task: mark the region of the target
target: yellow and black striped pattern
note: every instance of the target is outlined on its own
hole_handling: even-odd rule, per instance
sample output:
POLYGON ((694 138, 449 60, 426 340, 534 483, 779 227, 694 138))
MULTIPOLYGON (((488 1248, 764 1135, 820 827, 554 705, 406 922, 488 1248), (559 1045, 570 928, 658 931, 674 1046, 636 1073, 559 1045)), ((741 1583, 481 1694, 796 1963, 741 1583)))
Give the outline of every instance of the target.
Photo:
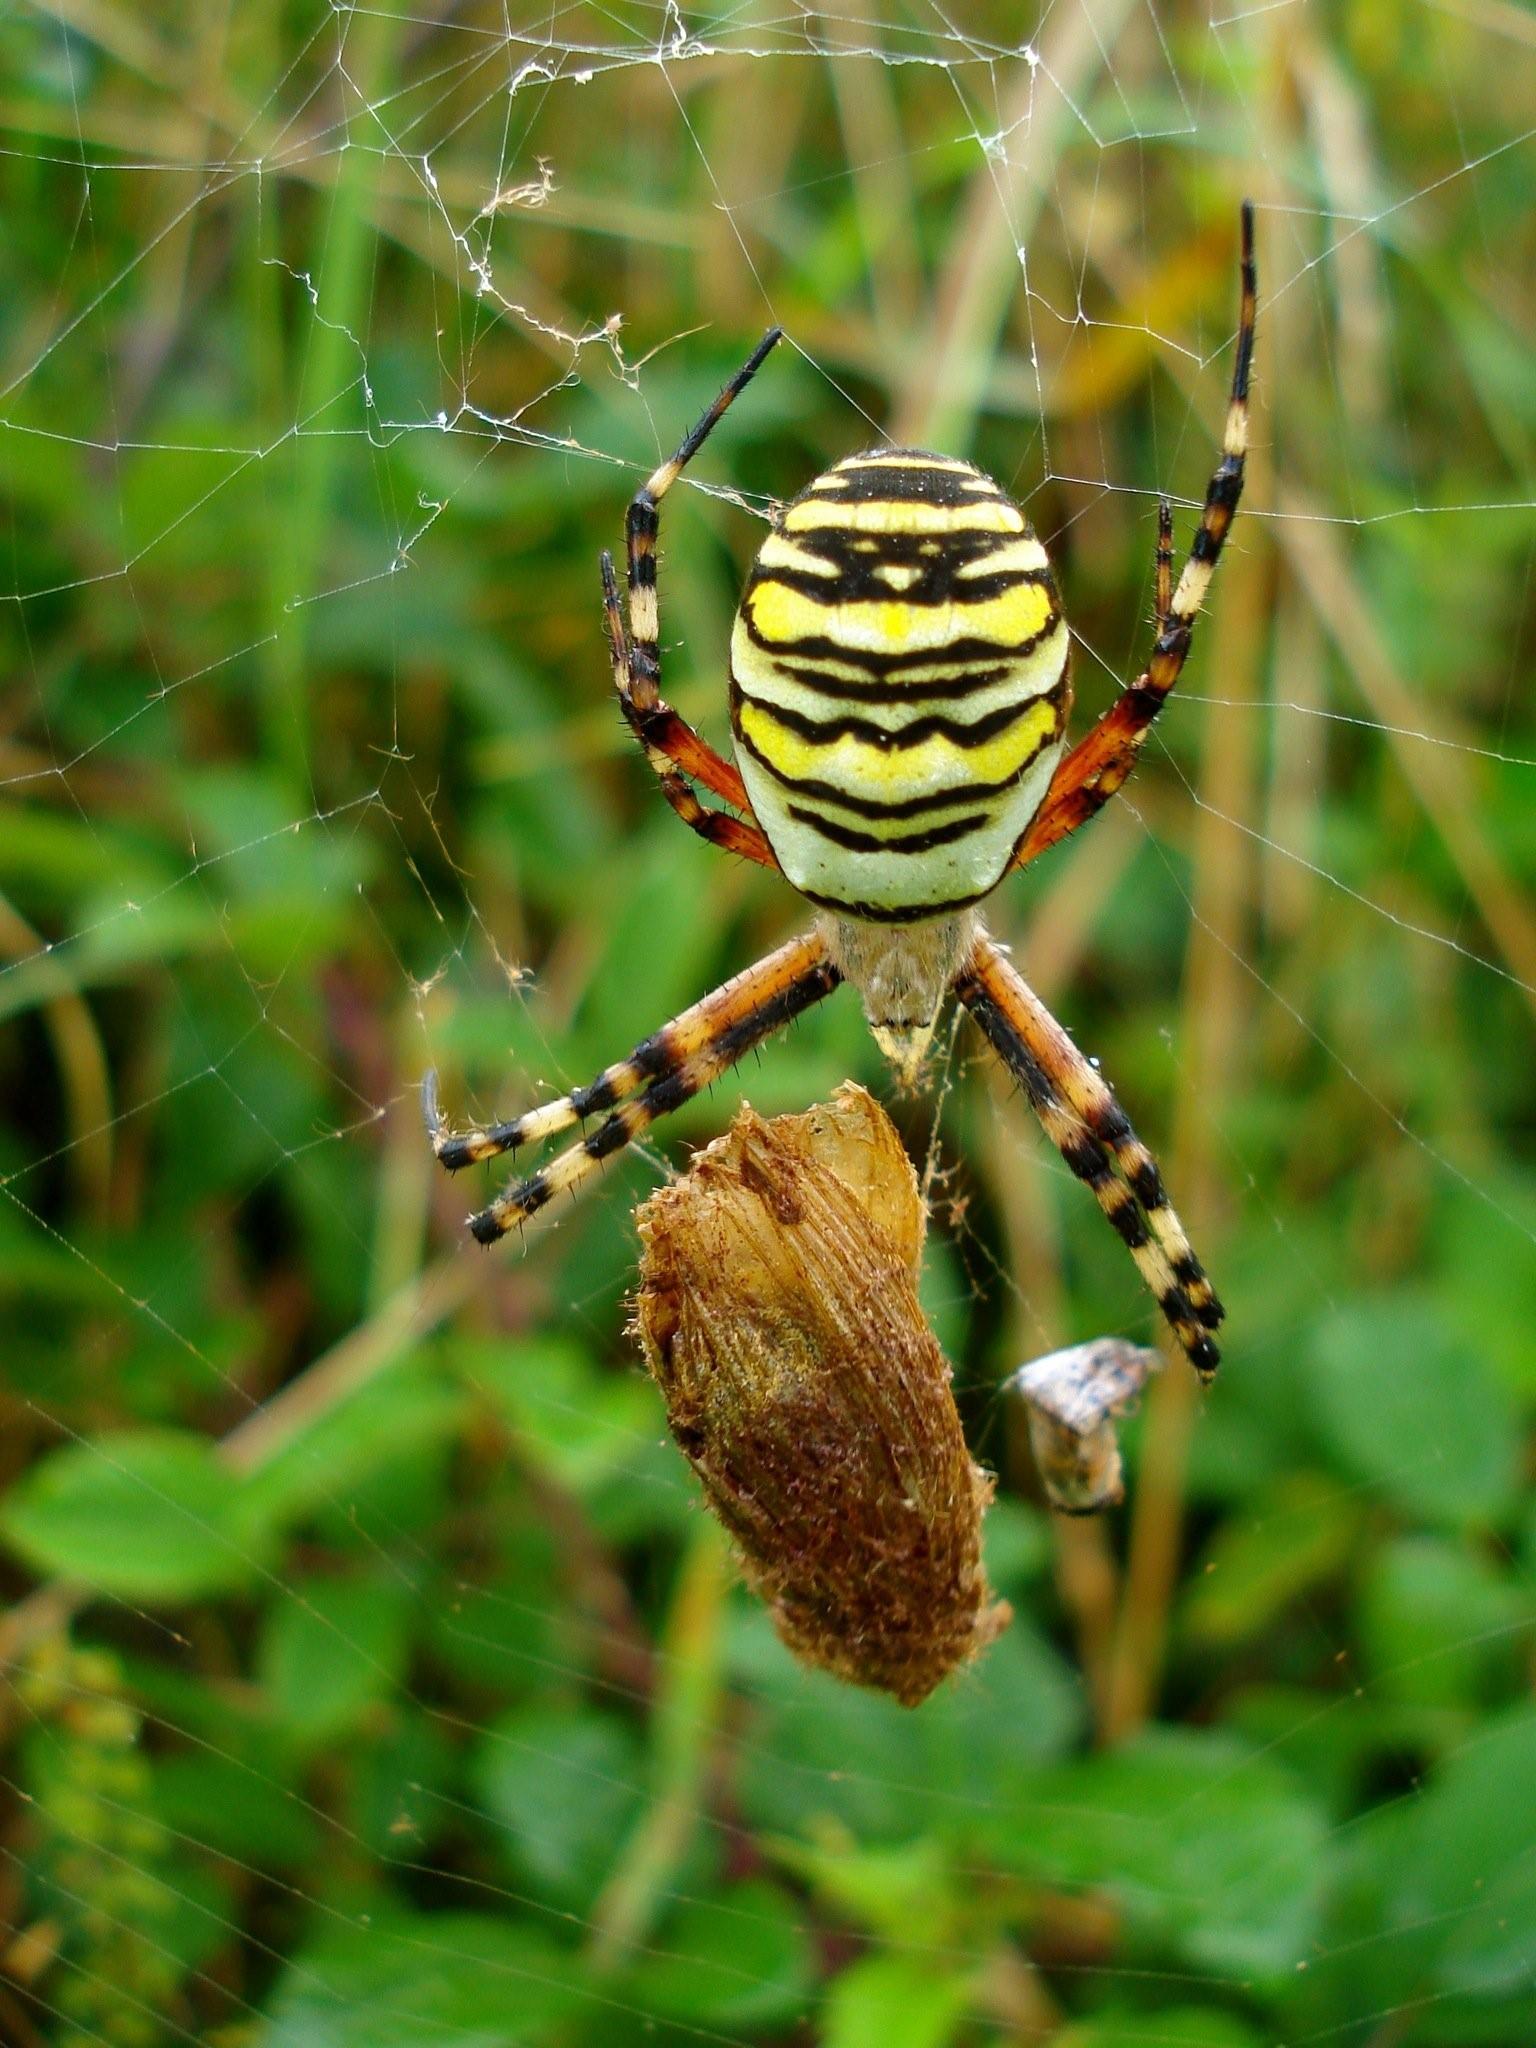
POLYGON ((731 649, 731 705, 737 756, 753 810, 789 880, 815 902, 851 916, 899 923, 950 912, 981 900, 1000 880, 1060 758, 1069 700, 1068 637, 1047 557, 1024 515, 993 481, 962 460, 889 448, 848 456, 792 502, 756 558, 736 620, 731 649))
POLYGON ((656 1121, 714 1082, 745 1054, 839 986, 842 976, 829 957, 825 937, 814 931, 789 942, 681 1014, 584 1087, 511 1120, 474 1129, 450 1131, 441 1120, 435 1074, 425 1076, 422 1100, 427 1131, 437 1160, 450 1172, 541 1142, 600 1113, 604 1118, 590 1133, 468 1219, 475 1239, 489 1245, 560 1197, 577 1194, 610 1157, 643 1136, 656 1121))
POLYGON ((981 933, 953 986, 1017 1081, 1069 1169, 1088 1186, 1123 1242, 1195 1369, 1207 1379, 1220 1362, 1212 1336, 1226 1314, 1167 1195, 1159 1169, 1106 1082, 990 938, 981 933))

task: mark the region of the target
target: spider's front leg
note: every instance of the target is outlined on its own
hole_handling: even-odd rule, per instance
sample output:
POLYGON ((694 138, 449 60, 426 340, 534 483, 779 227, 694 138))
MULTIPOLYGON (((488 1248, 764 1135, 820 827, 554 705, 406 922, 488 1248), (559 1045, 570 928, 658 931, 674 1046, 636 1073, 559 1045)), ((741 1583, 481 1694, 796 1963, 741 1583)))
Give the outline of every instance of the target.
POLYGON ((1249 429, 1249 387, 1256 315, 1256 275, 1253 245, 1253 207, 1244 201, 1241 218, 1241 302, 1235 361, 1221 458, 1209 484, 1200 521, 1176 587, 1171 587, 1171 521, 1166 501, 1160 505, 1157 557, 1157 637, 1148 667, 1061 762, 1045 798, 1015 852, 1012 865, 1020 868, 1087 822, 1119 790, 1135 766, 1145 737, 1176 683, 1187 658, 1196 621, 1242 493, 1249 429))
POLYGON ((688 826, 710 842, 767 867, 779 865, 757 824, 727 817, 700 804, 692 785, 695 781, 750 820, 753 813, 740 774, 660 697, 660 665, 657 545, 660 501, 781 337, 781 330, 772 327, 667 462, 661 465, 632 499, 626 519, 629 630, 622 616, 612 558, 605 550, 601 559, 605 619, 615 686, 624 714, 671 806, 688 826))
POLYGON ((1225 1318, 1223 1309, 1165 1192, 1159 1169, 1108 1086, 999 949, 982 933, 955 981, 954 989, 1023 1089, 1046 1132, 1073 1173, 1087 1185, 1124 1243, 1192 1364, 1204 1379, 1215 1371, 1220 1355, 1209 1334, 1225 1318))
POLYGON ((471 1232, 481 1243, 490 1244, 562 1193, 576 1194, 608 1157, 644 1135, 659 1118, 684 1104, 753 1049, 839 985, 841 977, 819 932, 789 942, 688 1009, 585 1087, 505 1123, 457 1133, 445 1128, 439 1111, 435 1075, 429 1073, 423 1084, 423 1110, 436 1159, 450 1172, 545 1139, 605 1109, 612 1112, 588 1137, 558 1154, 547 1166, 508 1188, 468 1221, 471 1232))
POLYGON ((630 728, 637 738, 669 804, 688 826, 709 843, 761 865, 777 868, 778 863, 758 825, 706 807, 699 800, 691 783, 696 780, 750 817, 752 811, 738 772, 718 754, 659 696, 643 707, 634 697, 634 651, 626 640, 612 558, 605 550, 601 557, 606 628, 616 690, 630 728))

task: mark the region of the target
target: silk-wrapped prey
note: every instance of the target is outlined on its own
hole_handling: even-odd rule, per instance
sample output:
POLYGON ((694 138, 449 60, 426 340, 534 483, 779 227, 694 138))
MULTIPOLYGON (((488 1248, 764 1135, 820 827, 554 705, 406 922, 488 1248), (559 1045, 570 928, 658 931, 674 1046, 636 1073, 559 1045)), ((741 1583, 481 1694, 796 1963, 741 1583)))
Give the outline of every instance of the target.
POLYGON ((952 1392, 950 1367, 923 1316, 917 1292, 925 1216, 916 1177, 889 1118, 868 1093, 849 1083, 825 1106, 768 1121, 744 1106, 727 1134, 696 1156, 688 1172, 647 1200, 638 1219, 644 1249, 634 1327, 665 1402, 669 1424, 788 1647, 803 1660, 914 1706, 1001 1632, 1011 1611, 991 1595, 982 1563, 981 1524, 994 1484, 970 1459, 952 1392))

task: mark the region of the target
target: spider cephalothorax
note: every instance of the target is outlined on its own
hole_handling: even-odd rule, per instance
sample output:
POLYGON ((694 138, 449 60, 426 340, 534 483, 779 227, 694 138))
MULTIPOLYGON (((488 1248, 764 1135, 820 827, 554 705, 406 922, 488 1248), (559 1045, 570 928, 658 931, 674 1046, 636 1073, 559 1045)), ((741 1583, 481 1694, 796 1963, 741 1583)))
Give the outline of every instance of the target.
POLYGON ((1156 565, 1157 639, 1147 668, 1071 752, 1063 753, 1070 700, 1069 639, 1046 554, 1017 505, 970 463, 920 451, 881 447, 842 459, 786 507, 753 563, 732 635, 730 681, 734 768, 661 699, 656 548, 660 501, 781 336, 772 328, 676 452, 632 499, 627 519, 628 627, 610 556, 601 559, 607 633, 619 702, 672 807, 702 838, 780 872, 819 909, 816 925, 683 1013, 582 1090, 488 1129, 450 1133, 441 1124, 431 1075, 423 1093, 435 1155, 450 1170, 508 1152, 601 1114, 592 1132, 470 1219, 475 1237, 490 1243, 560 1193, 576 1190, 605 1160, 846 979, 859 988, 875 1037, 905 1078, 914 1076, 946 995, 957 995, 1020 1083, 1051 1139, 1118 1231, 1188 1356, 1203 1374, 1215 1369, 1221 1307, 1166 1196, 1157 1167, 1106 1084, 984 931, 975 908, 1005 876, 1084 824, 1121 786, 1177 677, 1242 488, 1256 303, 1252 207, 1242 207, 1241 310, 1223 446, 1184 570, 1173 584, 1171 509, 1160 505, 1156 565), (695 784, 743 816, 704 807, 695 784))

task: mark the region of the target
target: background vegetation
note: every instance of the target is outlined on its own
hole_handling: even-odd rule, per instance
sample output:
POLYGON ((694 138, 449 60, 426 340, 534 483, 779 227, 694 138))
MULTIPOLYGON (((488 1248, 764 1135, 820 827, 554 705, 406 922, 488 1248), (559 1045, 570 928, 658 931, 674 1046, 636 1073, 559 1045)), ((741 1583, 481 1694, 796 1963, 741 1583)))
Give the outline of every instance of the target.
MULTIPOLYGON (((840 13, 451 5, 378 10, 53 0, 11 14, 0 53, 0 405, 7 681, 0 744, 0 1271, 5 1349, 1 2039, 231 2048, 532 2048, 705 2041, 866 2048, 1500 2044, 1536 2039, 1536 1718, 1530 1701, 1536 1197, 1516 1161, 1536 1113, 1531 567, 1531 16, 1498 0, 1249 10, 1058 0, 1025 50, 1016 7, 840 13), (1003 1472, 990 1565, 1017 1618, 982 1664, 914 1715, 798 1671, 737 1588, 623 1332, 645 1158, 527 1247, 478 1256, 424 1152, 414 1091, 434 1063, 454 1104, 508 1109, 587 1074, 792 925, 787 891, 694 843, 661 804, 607 700, 594 567, 633 486, 772 316, 792 335, 667 516, 666 634, 673 695, 718 738, 728 617, 764 503, 880 429, 974 455, 1020 493, 1054 550, 1080 639, 1079 717, 1097 713, 1146 648, 1155 494, 1200 495, 1230 367, 1237 199, 1259 202, 1263 286, 1253 482, 1192 667, 1128 802, 1008 892, 997 919, 1156 1145, 1231 1309, 1227 1367, 1208 1398, 1170 1370, 1137 1428, 1129 1509, 1088 1530, 1050 1521, 994 1389, 1020 1359, 1075 1337, 1154 1327, 1125 1255, 961 1031, 928 1098, 893 1105, 936 1182, 929 1288, 977 1449, 1003 1472)), ((740 1086, 763 1111, 805 1106, 850 1073, 889 1093, 852 1001, 840 1000, 679 1121, 667 1155, 723 1126, 740 1086)))

